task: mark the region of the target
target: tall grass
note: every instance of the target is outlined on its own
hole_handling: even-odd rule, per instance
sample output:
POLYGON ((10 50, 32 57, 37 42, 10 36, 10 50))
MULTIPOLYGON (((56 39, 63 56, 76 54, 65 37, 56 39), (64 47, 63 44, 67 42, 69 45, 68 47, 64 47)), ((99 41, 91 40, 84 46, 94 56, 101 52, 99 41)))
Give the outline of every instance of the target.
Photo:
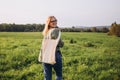
MULTIPOLYGON (((120 59, 120 38, 116 37, 109 36, 108 37, 106 33, 74 33, 65 32, 63 33, 62 34, 62 38, 65 44, 63 48, 61 48, 63 64, 63 80, 120 80, 120 63, 119 65, 120 59), (72 43, 71 41, 72 39, 72 43)), ((0 80, 42 80, 44 79, 43 70, 42 64, 38 62, 38 56, 41 45, 42 38, 43 38, 40 32, 0 32, 0 80)), ((54 70, 53 73, 53 80, 54 80, 55 74, 54 70)))

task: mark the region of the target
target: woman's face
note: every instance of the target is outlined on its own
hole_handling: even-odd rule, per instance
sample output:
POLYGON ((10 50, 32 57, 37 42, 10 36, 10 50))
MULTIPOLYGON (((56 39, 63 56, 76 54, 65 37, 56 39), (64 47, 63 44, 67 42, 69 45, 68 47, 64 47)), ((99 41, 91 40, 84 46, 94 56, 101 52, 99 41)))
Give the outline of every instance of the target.
POLYGON ((50 20, 49 26, 52 27, 56 27, 57 26, 57 22, 56 18, 52 17, 50 20))

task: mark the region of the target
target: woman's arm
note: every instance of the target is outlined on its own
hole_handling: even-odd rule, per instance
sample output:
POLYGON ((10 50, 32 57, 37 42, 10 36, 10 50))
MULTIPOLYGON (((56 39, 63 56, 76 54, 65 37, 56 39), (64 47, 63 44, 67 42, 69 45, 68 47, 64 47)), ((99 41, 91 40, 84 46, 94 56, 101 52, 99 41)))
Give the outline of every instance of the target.
POLYGON ((64 41, 63 43, 62 39, 60 39, 58 45, 56 46, 61 47, 65 46, 64 45, 64 41))

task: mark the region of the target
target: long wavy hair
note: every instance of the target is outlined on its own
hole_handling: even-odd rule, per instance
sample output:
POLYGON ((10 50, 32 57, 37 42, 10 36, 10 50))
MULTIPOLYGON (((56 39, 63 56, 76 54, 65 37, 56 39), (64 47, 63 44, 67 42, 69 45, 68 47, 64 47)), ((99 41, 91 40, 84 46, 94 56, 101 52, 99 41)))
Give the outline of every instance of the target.
POLYGON ((47 19, 43 32, 42 31, 43 36, 45 36, 49 30, 50 28, 49 24, 51 23, 49 22, 50 23, 47 22, 51 20, 51 18, 53 18, 57 19, 53 16, 49 16, 47 19))

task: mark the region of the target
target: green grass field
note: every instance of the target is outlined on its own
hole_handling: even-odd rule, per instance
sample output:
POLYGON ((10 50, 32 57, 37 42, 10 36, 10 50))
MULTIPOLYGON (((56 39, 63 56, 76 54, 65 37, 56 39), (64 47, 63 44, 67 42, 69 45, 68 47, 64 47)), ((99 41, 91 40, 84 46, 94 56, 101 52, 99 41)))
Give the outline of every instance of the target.
MULTIPOLYGON (((105 33, 87 33, 81 32, 75 33, 63 32, 62 34, 62 38, 64 42, 64 46, 65 47, 61 48, 63 64, 63 80, 120 80, 120 39, 119 37, 109 36, 105 33)), ((0 32, 0 80, 42 80, 44 79, 43 70, 42 64, 38 62, 38 56, 41 44, 42 38, 43 38, 40 32, 0 32)), ((53 80, 55 80, 55 73, 53 69, 53 80)))

